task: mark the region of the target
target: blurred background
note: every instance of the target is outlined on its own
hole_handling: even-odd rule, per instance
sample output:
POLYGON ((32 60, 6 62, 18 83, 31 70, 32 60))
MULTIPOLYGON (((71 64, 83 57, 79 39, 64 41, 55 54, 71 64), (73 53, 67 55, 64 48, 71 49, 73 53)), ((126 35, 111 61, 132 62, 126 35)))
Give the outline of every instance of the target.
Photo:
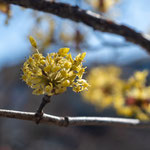
MULTIPOLYGON (((21 80, 22 70, 21 70, 23 63, 34 51, 30 45, 28 38, 31 34, 38 42, 40 52, 45 55, 51 52, 56 52, 60 48, 69 46, 74 57, 81 52, 88 52, 83 65, 88 67, 87 72, 95 66, 115 65, 120 67, 123 71, 123 77, 127 78, 134 72, 138 70, 150 69, 150 58, 146 51, 140 47, 124 40, 121 36, 95 31, 91 28, 81 23, 76 23, 66 19, 62 19, 53 15, 22 8, 17 6, 0 4, 0 108, 24 111, 36 111, 41 101, 42 96, 38 96, 32 95, 32 90, 21 80)), ((66 128, 62 127, 43 125, 42 124, 36 125, 35 123, 31 122, 12 119, 0 118, 0 150, 18 150, 22 149, 33 150, 33 149, 40 150, 68 150, 72 149, 87 150, 91 149, 96 150, 100 149, 105 150, 128 150, 149 150, 150 148, 149 142, 150 134, 149 135, 150 129, 138 129, 106 126, 95 127, 70 127, 66 128)), ((148 34, 150 33, 150 20, 148 19, 150 14, 150 0, 117 0, 110 3, 111 0, 106 0, 105 5, 100 3, 103 0, 71 0, 73 1, 60 0, 55 2, 61 2, 68 3, 72 5, 77 5, 83 9, 91 10, 104 16, 105 18, 110 19, 118 23, 124 24, 136 30, 136 31, 148 34)), ((84 101, 82 95, 72 92, 72 89, 68 89, 65 93, 53 97, 51 103, 46 106, 45 112, 50 114, 62 116, 101 116, 118 117, 114 109, 109 108, 102 111, 94 106, 84 101)))

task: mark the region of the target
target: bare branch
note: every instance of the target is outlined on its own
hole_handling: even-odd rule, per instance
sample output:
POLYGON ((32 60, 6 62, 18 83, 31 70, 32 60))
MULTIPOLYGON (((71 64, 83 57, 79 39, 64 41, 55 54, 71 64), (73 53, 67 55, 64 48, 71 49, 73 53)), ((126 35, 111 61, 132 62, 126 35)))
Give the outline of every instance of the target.
MULTIPOLYGON (((41 117, 40 123, 43 123, 51 125, 64 126, 96 126, 107 125, 114 126, 131 127, 150 127, 150 122, 143 122, 137 119, 129 119, 121 118, 103 117, 61 117, 52 115, 44 114, 43 113, 42 119, 41 117)), ((33 112, 26 112, 18 111, 8 110, 0 109, 0 117, 5 117, 18 119, 22 120, 26 120, 35 122, 36 120, 35 113, 33 112)))
POLYGON ((113 22, 109 20, 107 20, 103 18, 98 14, 94 13, 90 11, 83 10, 76 6, 72 6, 68 4, 54 2, 46 0, 0 0, 0 2, 5 2, 5 3, 18 5, 23 7, 41 11, 53 14, 63 18, 66 18, 77 22, 81 22, 87 25, 92 27, 93 29, 98 30, 104 32, 112 33, 123 36, 126 40, 136 44, 144 48, 150 53, 150 39, 147 37, 124 25, 121 25, 113 22))

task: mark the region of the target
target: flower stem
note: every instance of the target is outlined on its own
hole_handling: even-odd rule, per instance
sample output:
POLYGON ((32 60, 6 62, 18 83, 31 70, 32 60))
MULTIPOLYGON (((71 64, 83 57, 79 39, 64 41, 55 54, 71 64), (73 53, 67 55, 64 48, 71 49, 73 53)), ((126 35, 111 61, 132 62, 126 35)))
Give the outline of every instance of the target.
POLYGON ((36 118, 36 122, 38 125, 41 119, 42 119, 43 113, 43 109, 46 105, 47 104, 51 101, 50 100, 51 96, 45 95, 44 96, 42 99, 42 101, 37 111, 36 112, 35 116, 36 118))

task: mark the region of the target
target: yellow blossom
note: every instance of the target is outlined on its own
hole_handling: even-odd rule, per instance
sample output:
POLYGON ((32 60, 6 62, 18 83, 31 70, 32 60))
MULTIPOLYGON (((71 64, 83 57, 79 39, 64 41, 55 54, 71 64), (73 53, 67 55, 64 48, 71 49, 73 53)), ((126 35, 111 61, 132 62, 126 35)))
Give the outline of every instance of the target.
MULTIPOLYGON (((23 66, 22 71, 23 69, 23 74, 22 78, 26 83, 28 85, 33 89, 34 89, 33 94, 39 95, 41 94, 45 94, 50 96, 62 93, 66 91, 67 87, 73 87, 73 91, 78 92, 82 91, 87 89, 89 85, 86 80, 82 79, 83 73, 84 75, 85 68, 82 67, 82 62, 86 54, 86 53, 79 54, 73 61, 71 54, 68 54, 69 50, 69 48, 62 48, 56 53, 51 53, 49 54, 45 57, 40 53, 38 51, 31 56, 26 61, 23 66)), ((32 46, 36 48, 36 41, 31 37, 30 36, 30 41, 32 45, 32 46)))
MULTIPOLYGON (((92 69, 89 73, 87 80, 90 85, 90 86, 87 91, 82 92, 85 99, 87 101, 94 105, 98 108, 106 108, 110 106, 113 106, 118 114, 131 117, 134 117, 138 118, 142 120, 146 120, 150 119, 150 86, 146 86, 146 78, 148 74, 148 71, 144 70, 145 71, 138 71, 133 74, 127 81, 120 79, 120 74, 121 72, 119 68, 111 66, 112 67, 97 67, 92 69)), ((78 90, 80 90, 78 86, 78 90)))
POLYGON ((119 79, 119 76, 121 72, 121 70, 117 67, 111 66, 107 66, 109 67, 98 67, 91 69, 87 77, 87 80, 90 85, 91 86, 87 89, 89 90, 82 93, 82 94, 86 101, 90 102, 91 103, 97 107, 102 108, 104 108, 110 106, 113 102, 117 94, 121 91, 123 82, 119 79))
POLYGON ((145 70, 141 72, 139 71, 135 72, 133 76, 130 77, 126 85, 127 90, 128 89, 131 89, 133 87, 141 88, 145 86, 146 80, 147 74, 148 76, 148 71, 145 70))
POLYGON ((31 45, 35 48, 37 48, 37 44, 35 40, 32 36, 29 36, 29 38, 31 45))
POLYGON ((114 102, 114 106, 119 114, 127 116, 133 116, 142 120, 148 120, 150 115, 150 86, 146 86, 146 78, 148 74, 148 71, 136 71, 133 76, 128 79, 129 80, 125 82, 124 86, 124 90, 122 91, 122 95, 119 96, 121 97, 116 98, 116 100, 114 102))

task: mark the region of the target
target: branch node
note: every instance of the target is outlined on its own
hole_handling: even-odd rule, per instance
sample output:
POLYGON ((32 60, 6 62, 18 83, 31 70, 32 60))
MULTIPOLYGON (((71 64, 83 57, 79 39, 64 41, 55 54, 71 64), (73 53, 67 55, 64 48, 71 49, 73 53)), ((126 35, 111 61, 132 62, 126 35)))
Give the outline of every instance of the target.
POLYGON ((64 118, 64 122, 63 126, 66 127, 68 127, 69 123, 69 119, 66 115, 64 118))
POLYGON ((37 123, 38 125, 43 118, 43 113, 44 115, 43 110, 41 113, 37 112, 36 111, 35 116, 36 120, 35 118, 36 125, 37 123))
POLYGON ((44 96, 40 105, 38 109, 35 114, 36 120, 36 124, 39 124, 43 117, 43 113, 44 115, 43 110, 43 109, 48 102, 49 104, 51 96, 45 95, 44 96))

